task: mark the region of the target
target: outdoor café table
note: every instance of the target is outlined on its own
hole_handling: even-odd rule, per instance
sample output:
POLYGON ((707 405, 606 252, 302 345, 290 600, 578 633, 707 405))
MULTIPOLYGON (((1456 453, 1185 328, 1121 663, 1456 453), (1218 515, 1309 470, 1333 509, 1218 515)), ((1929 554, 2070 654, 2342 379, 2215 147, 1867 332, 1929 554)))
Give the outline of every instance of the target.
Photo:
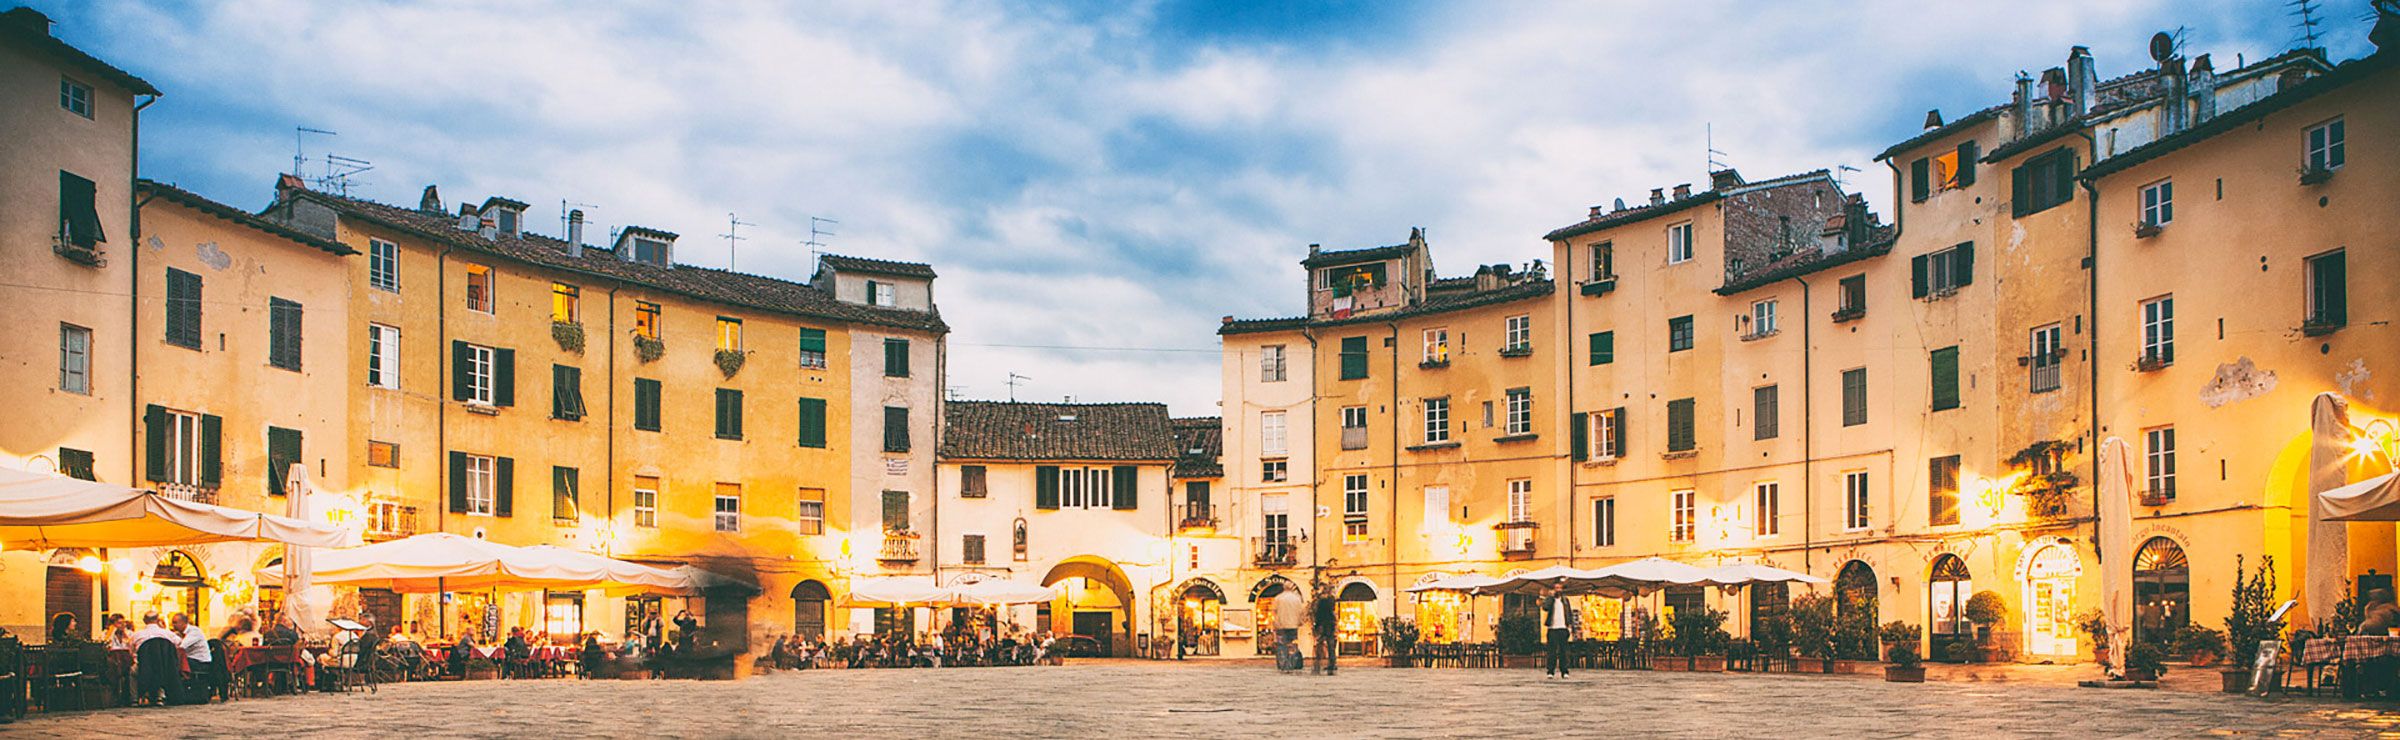
POLYGON ((295 674, 295 686, 313 685, 313 667, 301 658, 302 648, 297 645, 281 646, 244 646, 233 648, 227 660, 227 666, 229 674, 240 675, 247 671, 264 672, 278 665, 291 666, 295 674))
MULTIPOLYGON (((2368 676, 2363 672, 2372 664, 2390 665, 2392 659, 2400 658, 2400 636, 2351 635, 2341 638, 2340 657, 2343 695, 2354 699, 2369 687, 2365 684, 2388 685, 2395 677, 2391 675, 2368 676)), ((2310 641, 2303 649, 2303 664, 2312 661, 2323 662, 2331 659, 2333 651, 2331 644, 2337 637, 2310 641), (2318 643, 2329 643, 2321 647, 2318 643)))

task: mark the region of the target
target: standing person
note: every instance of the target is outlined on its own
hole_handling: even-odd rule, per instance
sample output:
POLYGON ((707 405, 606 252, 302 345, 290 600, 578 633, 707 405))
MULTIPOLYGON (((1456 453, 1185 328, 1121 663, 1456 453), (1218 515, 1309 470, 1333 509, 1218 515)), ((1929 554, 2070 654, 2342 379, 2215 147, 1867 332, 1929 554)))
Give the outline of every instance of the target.
POLYGON ((1336 672, 1338 646, 1336 637, 1337 625, 1336 601, 1333 591, 1320 583, 1314 606, 1314 625, 1316 650, 1319 657, 1319 667, 1323 675, 1332 675, 1336 672))
POLYGON ((1546 628, 1547 648, 1546 675, 1565 678, 1569 672, 1567 657, 1572 625, 1575 621, 1574 610, 1569 599, 1564 596, 1560 587, 1554 584, 1545 590, 1544 621, 1546 628))
POLYGON ((1277 665, 1280 671, 1295 673, 1301 669, 1300 648, 1298 644, 1300 628, 1302 624, 1306 607, 1297 587, 1285 585, 1273 599, 1277 665))

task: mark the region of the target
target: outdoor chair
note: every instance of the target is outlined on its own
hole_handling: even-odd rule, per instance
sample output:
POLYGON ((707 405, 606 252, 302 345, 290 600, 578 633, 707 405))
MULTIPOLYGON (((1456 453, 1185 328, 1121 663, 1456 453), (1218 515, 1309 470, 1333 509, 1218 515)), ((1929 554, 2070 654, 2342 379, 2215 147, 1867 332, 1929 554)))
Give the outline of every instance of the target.
POLYGON ((26 651, 21 641, 12 635, 0 635, 0 719, 22 718, 27 713, 27 678, 26 651))
POLYGON ((207 641, 213 660, 195 668, 200 675, 195 676, 203 688, 201 704, 211 699, 233 701, 232 680, 229 667, 231 656, 222 640, 212 638, 207 641))
POLYGON ((135 675, 136 703, 163 704, 177 699, 183 683, 182 651, 171 639, 155 638, 142 641, 137 645, 135 675))
POLYGON ((2324 660, 2308 662, 2305 652, 2308 642, 2319 637, 2314 631, 2305 629, 2294 631, 2285 654, 2292 669, 2284 671, 2280 684, 2272 688, 2288 693, 2293 680, 2300 677, 2309 696, 2315 696, 2320 686, 2331 688, 2342 684, 2341 670, 2344 644, 2337 642, 2331 655, 2324 660))
POLYGON ((44 711, 56 711, 68 702, 63 700, 72 697, 73 708, 79 709, 91 708, 86 698, 102 684, 100 671, 105 664, 105 645, 91 645, 101 649, 100 666, 87 662, 90 657, 81 645, 51 644, 43 651, 41 662, 43 670, 32 678, 32 694, 44 711))

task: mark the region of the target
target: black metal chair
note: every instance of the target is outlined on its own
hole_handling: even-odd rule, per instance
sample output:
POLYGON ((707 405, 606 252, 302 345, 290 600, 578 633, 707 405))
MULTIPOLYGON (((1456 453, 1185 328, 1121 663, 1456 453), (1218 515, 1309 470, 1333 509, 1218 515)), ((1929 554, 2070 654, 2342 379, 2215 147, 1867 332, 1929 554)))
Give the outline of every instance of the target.
POLYGON ((135 703, 163 704, 177 698, 183 682, 183 671, 180 647, 172 640, 164 638, 152 638, 141 642, 136 647, 135 681, 136 691, 135 703))
POLYGON ((12 721, 25 715, 28 708, 28 689, 26 651, 21 641, 12 635, 0 634, 0 721, 12 721))

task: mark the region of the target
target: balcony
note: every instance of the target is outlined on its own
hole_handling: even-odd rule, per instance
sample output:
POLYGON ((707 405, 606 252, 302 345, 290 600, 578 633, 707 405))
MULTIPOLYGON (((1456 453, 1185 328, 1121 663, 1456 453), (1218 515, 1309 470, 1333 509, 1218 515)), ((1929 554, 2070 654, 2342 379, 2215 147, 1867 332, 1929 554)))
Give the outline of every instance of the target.
POLYGON ((1185 532, 1201 531, 1212 532, 1218 528, 1218 520, 1215 505, 1203 503, 1187 503, 1181 507, 1178 529, 1185 532))
POLYGON ((1507 559, 1522 559, 1532 557, 1535 551, 1536 536, 1540 523, 1529 520, 1501 522, 1495 528, 1499 534, 1499 545, 1501 554, 1507 559))
POLYGON ((890 564, 914 563, 919 559, 918 542, 920 535, 911 531, 901 530, 890 530, 885 532, 877 558, 879 562, 890 564))
POLYGON ((2033 366, 2030 370, 2029 377, 2029 387, 2031 392, 2038 393, 2053 391, 2061 388, 2061 366, 2053 362, 2049 364, 2033 366))
POLYGON ((1263 568, 1283 568, 1292 567, 1297 564, 1297 552, 1294 541, 1287 537, 1254 537, 1252 541, 1252 550, 1254 554, 1254 565, 1263 568))
POLYGON ((1740 335, 1739 340, 1743 342, 1749 342, 1763 339, 1777 335, 1779 332, 1779 328, 1774 326, 1768 326, 1763 328, 1749 331, 1740 335))
POLYGON ((209 504, 218 504, 218 489, 212 486, 178 483, 158 483, 157 488, 158 492, 167 497, 196 503, 209 504))
POLYGON ((1862 318, 1866 313, 1866 308, 1862 305, 1838 307, 1831 315, 1832 320, 1836 323, 1848 322, 1862 318))
POLYGON ((1601 296, 1613 291, 1616 287, 1617 281, 1615 276, 1594 280, 1583 283, 1580 289, 1581 294, 1588 297, 1594 297, 1601 296))
POLYGON ((388 502, 370 502, 366 508, 367 524, 363 536, 369 543, 406 538, 418 534, 418 507, 388 502))
POLYGON ((72 262, 90 267, 103 267, 107 265, 107 261, 96 246, 84 246, 73 243, 63 232, 53 237, 53 250, 55 254, 72 262))

